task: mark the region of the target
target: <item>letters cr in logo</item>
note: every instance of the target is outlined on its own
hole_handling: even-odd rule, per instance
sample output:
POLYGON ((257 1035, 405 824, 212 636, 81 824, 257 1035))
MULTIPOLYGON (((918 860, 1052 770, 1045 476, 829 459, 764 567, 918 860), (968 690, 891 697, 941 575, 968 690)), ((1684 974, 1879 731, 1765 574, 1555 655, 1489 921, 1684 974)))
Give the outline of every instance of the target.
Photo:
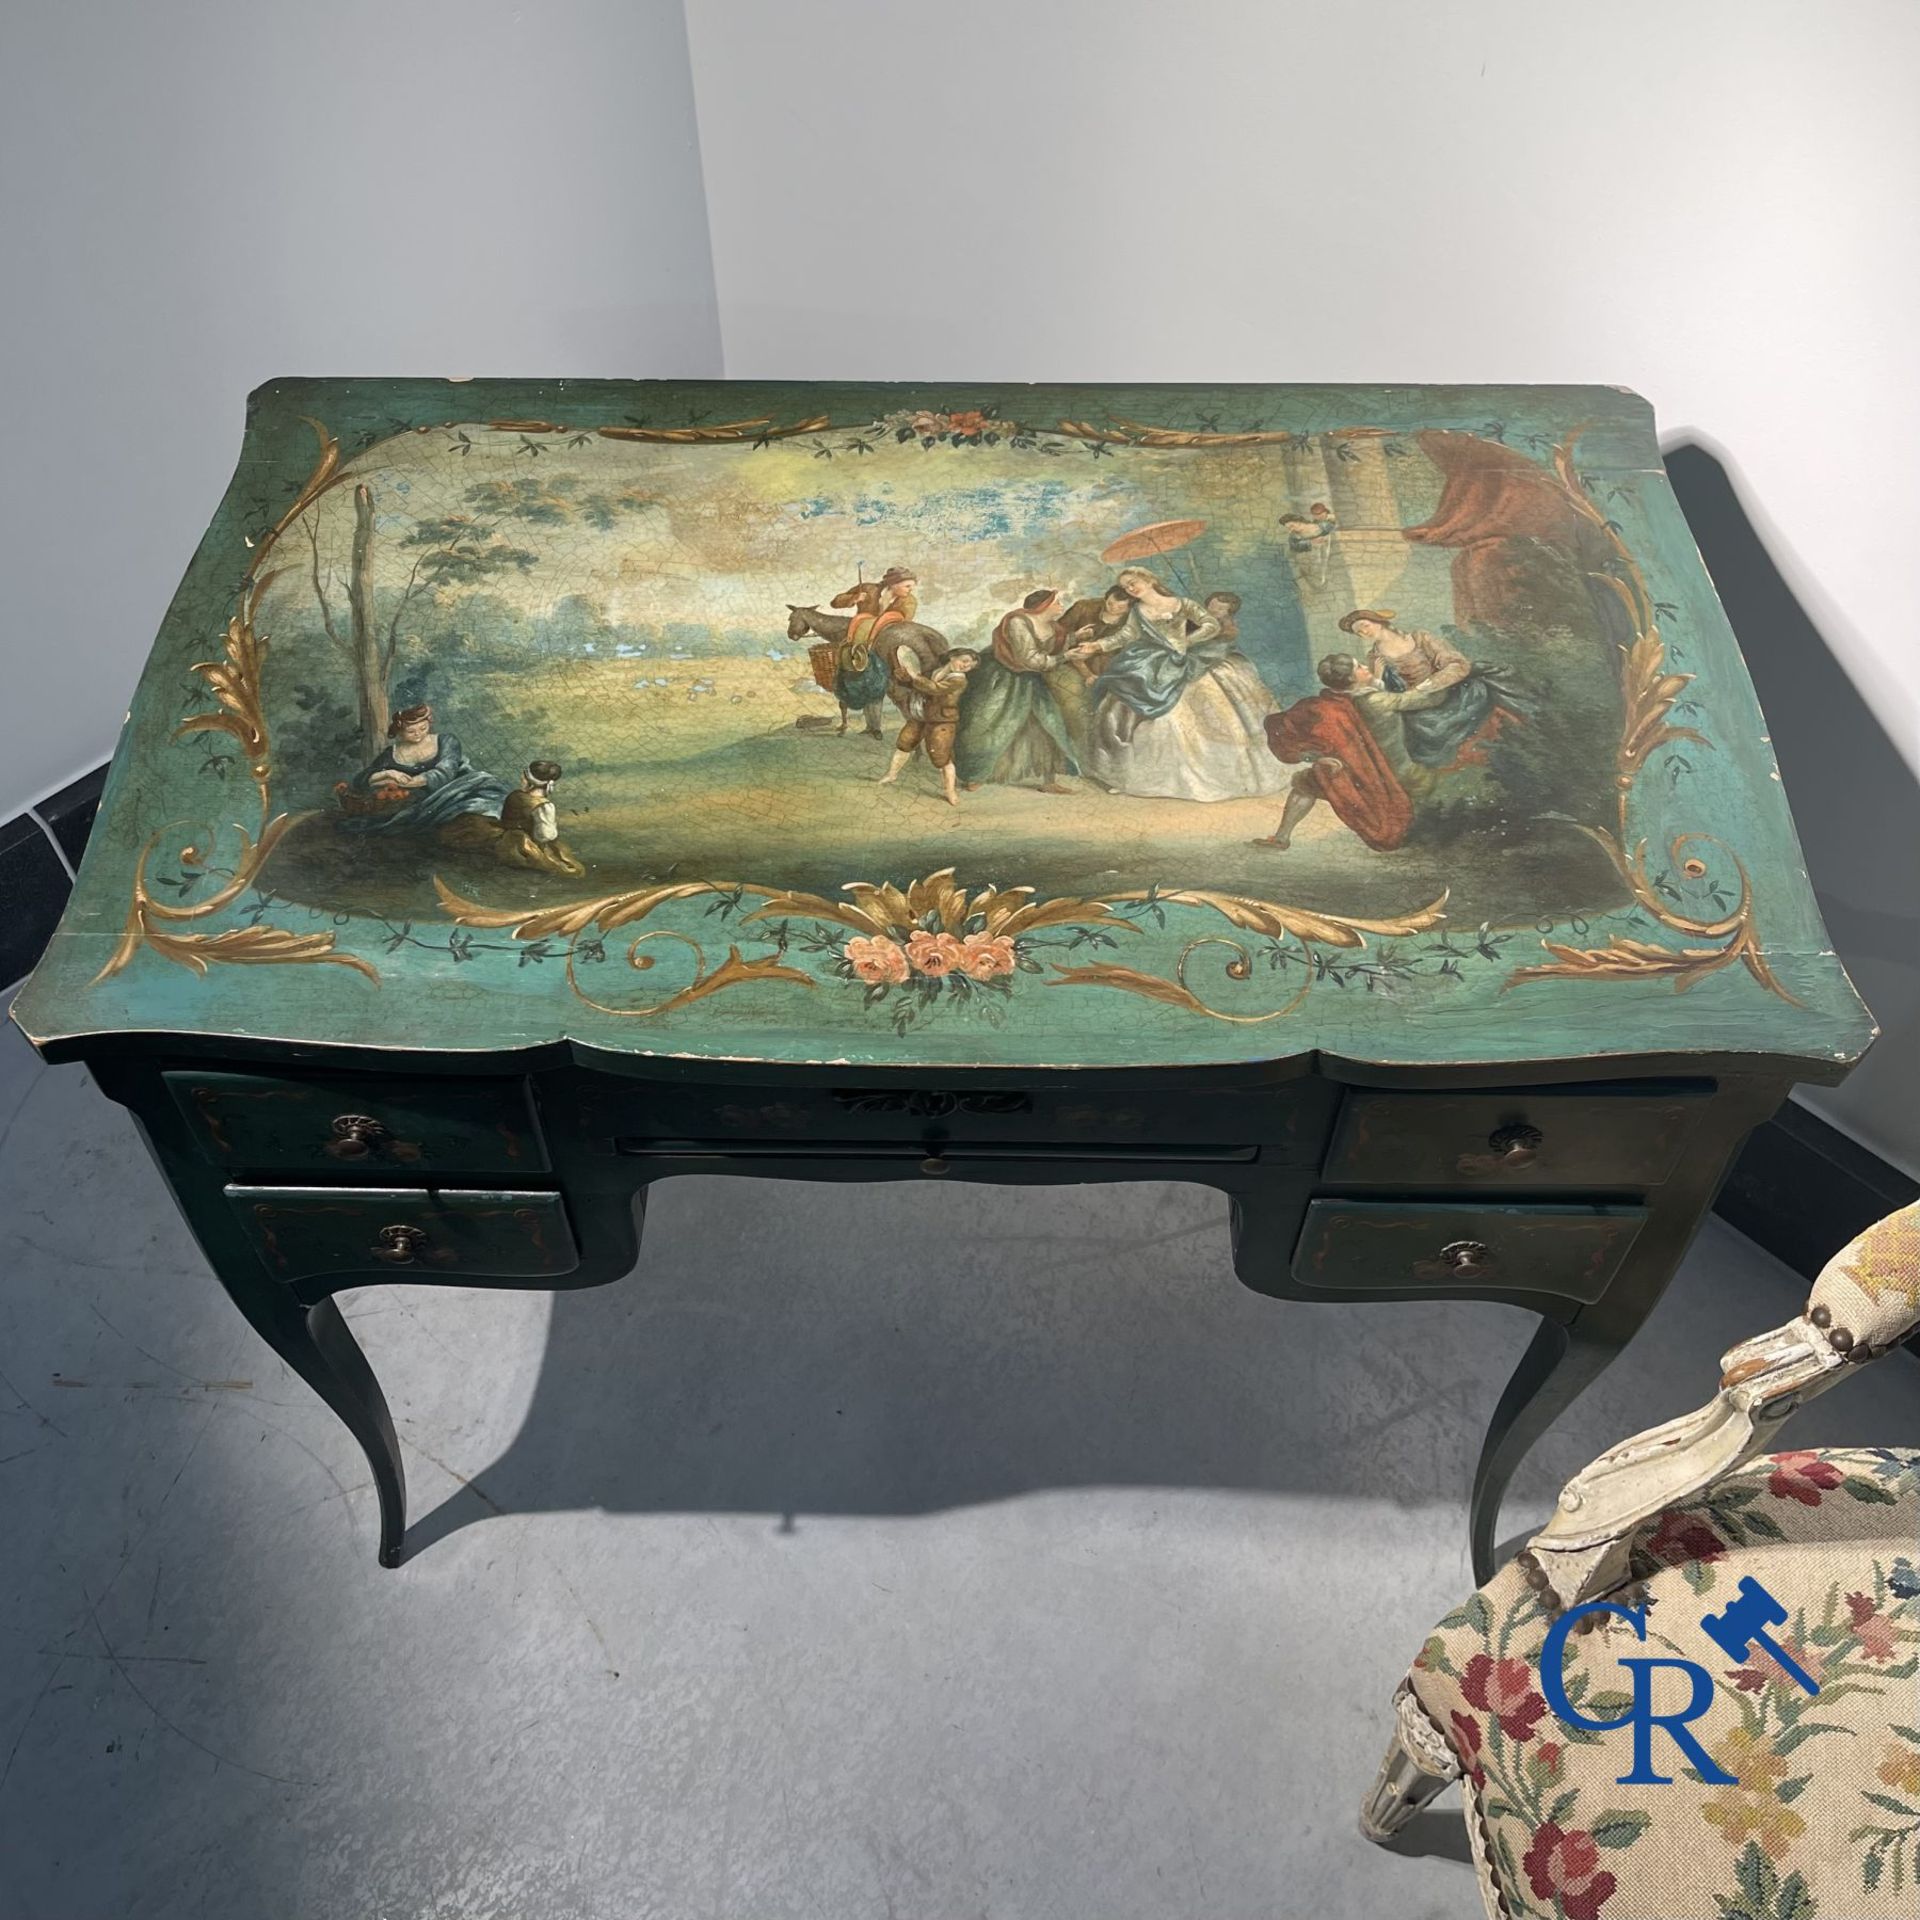
POLYGON ((1632 1674, 1632 1707, 1615 1720, 1594 1719, 1579 1712, 1567 1695, 1563 1668, 1566 1639, 1579 1620, 1588 1615, 1613 1614, 1631 1623, 1637 1640, 1646 1641, 1646 1609, 1599 1601, 1581 1604, 1560 1615, 1549 1630, 1541 1656, 1541 1686, 1550 1707, 1564 1722, 1597 1732, 1613 1731, 1629 1724, 1633 1727, 1633 1757, 1631 1771, 1618 1778, 1617 1784, 1672 1784, 1672 1778, 1655 1772, 1652 1753, 1654 1728, 1663 1727, 1704 1782, 1716 1785, 1738 1785, 1737 1778, 1720 1767, 1701 1746, 1687 1724, 1706 1713, 1714 1694, 1712 1677, 1699 1664, 1684 1659, 1642 1656, 1622 1657, 1619 1664, 1632 1674), (1689 1695, 1686 1705, 1677 1711, 1656 1712, 1653 1696, 1653 1673, 1665 1667, 1688 1675, 1689 1695))

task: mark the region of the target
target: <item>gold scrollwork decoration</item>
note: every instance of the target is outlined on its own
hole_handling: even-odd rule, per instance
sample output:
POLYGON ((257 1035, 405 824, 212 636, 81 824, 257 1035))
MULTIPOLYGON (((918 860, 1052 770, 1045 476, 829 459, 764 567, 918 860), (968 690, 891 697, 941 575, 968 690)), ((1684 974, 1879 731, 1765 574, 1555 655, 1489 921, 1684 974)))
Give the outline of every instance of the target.
POLYGON ((1242 929, 1278 939, 1290 935, 1304 945, 1328 945, 1350 950, 1363 946, 1368 935, 1394 939, 1430 930, 1444 921, 1449 892, 1445 890, 1433 901, 1404 915, 1380 919, 1336 915, 1218 891, 1179 888, 1161 890, 1151 896, 1142 891, 1107 896, 1115 902, 1140 901, 1152 897, 1165 904, 1188 904, 1210 908, 1242 929))
POLYGON ((1117 965, 1103 964, 1056 968, 1057 978, 1047 983, 1052 986, 1095 986, 1125 991, 1210 1018, 1233 1024, 1253 1025, 1279 1019, 1293 1012, 1306 997, 1313 983, 1310 974, 1281 1006, 1256 1014, 1235 1013, 1209 1004, 1187 985, 1189 963, 1197 952, 1213 946, 1227 947, 1233 955, 1224 968, 1229 980, 1242 983, 1254 977, 1253 955, 1240 943, 1220 935, 1207 935, 1188 942, 1179 956, 1171 978, 1117 965))
MULTIPOLYGON (((1446 894, 1409 914, 1385 919, 1352 918, 1202 890, 1138 891, 1100 899, 1066 896, 1042 898, 1032 886, 961 888, 951 867, 907 885, 847 882, 842 898, 746 883, 699 880, 664 883, 551 908, 493 908, 466 898, 435 877, 434 886, 444 913, 461 925, 509 931, 517 941, 565 940, 568 977, 573 992, 599 1011, 623 1016, 659 1014, 728 987, 777 980, 815 987, 815 977, 774 957, 748 961, 732 946, 726 960, 711 968, 692 937, 666 929, 641 934, 628 948, 628 965, 646 971, 654 959, 640 950, 648 940, 673 939, 693 952, 696 972, 693 983, 664 1000, 639 1008, 613 1006, 590 995, 580 983, 576 965, 581 941, 638 923, 667 903, 708 894, 759 903, 741 915, 741 926, 778 917, 797 917, 846 929, 860 940, 900 949, 899 977, 906 978, 908 944, 917 939, 970 939, 1006 945, 1048 928, 1091 927, 1141 934, 1139 920, 1120 909, 1146 902, 1208 908, 1244 930, 1279 940, 1291 937, 1302 946, 1362 947, 1368 934, 1394 938, 1431 929, 1443 919, 1446 894)), ((1116 964, 1053 965, 1047 986, 1095 986, 1124 991, 1233 1024, 1259 1024, 1292 1013, 1312 986, 1312 973, 1281 1007, 1250 1014, 1214 1008, 1188 984, 1193 956, 1215 946, 1229 949, 1226 977, 1241 984, 1254 978, 1254 956, 1244 944, 1220 934, 1188 940, 1170 977, 1116 964)), ((1003 966, 990 956, 983 962, 991 975, 1003 966)))
MULTIPOLYGON (((337 951, 333 932, 296 933, 264 922, 214 933, 180 930, 223 909, 256 884, 269 859, 290 831, 313 816, 312 812, 272 814, 272 747, 263 704, 263 677, 270 641, 254 624, 260 601, 277 575, 266 566, 282 535, 304 511, 345 479, 338 442, 318 420, 307 419, 319 443, 319 459, 287 509, 260 542, 240 590, 238 608, 228 622, 220 659, 195 663, 192 669, 214 695, 216 710, 190 716, 173 730, 175 740, 197 732, 221 732, 237 742, 259 799, 258 833, 236 825, 240 848, 226 885, 190 904, 172 905, 155 900, 146 881, 149 862, 170 828, 151 836, 137 861, 128 916, 113 953, 95 978, 96 982, 118 973, 144 948, 204 976, 216 964, 330 964, 346 966, 378 984, 378 971, 365 959, 337 951)), ((195 845, 182 850, 183 865, 205 867, 207 854, 195 845)))
MULTIPOLYGON (((1385 919, 1350 918, 1235 895, 1194 889, 1175 889, 1110 896, 1114 903, 1154 899, 1163 904, 1183 904, 1210 908, 1238 927, 1277 941, 1291 937, 1304 949, 1324 945, 1350 950, 1364 947, 1367 935, 1394 938, 1430 930, 1445 920, 1446 893, 1409 914, 1385 919)), ((1296 991, 1279 1007, 1257 1013, 1237 1013, 1208 1004, 1188 984, 1189 967, 1197 952, 1218 946, 1231 952, 1224 969, 1227 979, 1241 985, 1255 977, 1254 955, 1240 942, 1218 934, 1200 936, 1184 945, 1171 978, 1107 963, 1057 968, 1049 986, 1090 986, 1121 990, 1232 1024, 1260 1024, 1289 1015, 1304 1001, 1315 980, 1310 970, 1296 991)))
POLYGON ((893 884, 847 883, 841 890, 851 897, 845 902, 806 892, 750 888, 746 891, 764 895, 764 904, 745 917, 750 920, 779 915, 799 915, 820 919, 876 938, 909 934, 933 915, 940 931, 957 935, 971 918, 978 916, 988 937, 1010 939, 1049 927, 1072 925, 1111 926, 1134 932, 1135 924, 1096 900, 1063 896, 1042 899, 1032 887, 999 888, 991 885, 971 895, 955 883, 951 867, 901 889, 893 884))
POLYGON ((597 999, 580 986, 574 969, 575 953, 570 946, 567 963, 568 980, 584 1003, 600 1012, 621 1017, 649 1017, 663 1014, 734 986, 785 980, 811 988, 816 984, 808 973, 770 958, 745 960, 737 946, 729 946, 725 960, 709 968, 703 949, 689 936, 674 930, 661 929, 639 934, 627 949, 627 964, 638 972, 653 968, 654 957, 640 950, 649 941, 672 941, 685 946, 694 956, 695 976, 692 982, 661 1000, 642 1007, 620 1007, 597 999))
MULTIPOLYGON (((137 862, 129 915, 114 951, 94 979, 103 980, 123 970, 143 947, 202 976, 215 964, 327 963, 348 966, 378 984, 378 971, 361 957, 336 951, 332 932, 299 933, 263 923, 211 933, 180 930, 186 924, 209 917, 232 903, 251 886, 286 833, 309 815, 282 814, 267 822, 257 840, 243 827, 235 827, 241 846, 228 884, 190 905, 174 906, 155 901, 147 885, 147 866, 167 830, 152 835, 137 862)), ((190 846, 181 853, 186 865, 204 865, 204 854, 190 846)))
MULTIPOLYGON (((591 430, 598 438, 635 443, 678 445, 719 444, 764 444, 832 428, 831 417, 823 414, 786 425, 775 425, 769 416, 728 423, 674 427, 651 427, 630 424, 598 427, 591 430)), ((490 431, 524 435, 573 433, 581 430, 541 419, 507 419, 487 422, 490 431)))
POLYGON ((227 623, 222 659, 195 663, 191 671, 205 682, 217 701, 217 711, 190 716, 173 730, 174 740, 196 732, 215 731, 227 734, 240 745, 247 769, 259 795, 263 821, 270 813, 271 752, 269 734, 262 706, 262 677, 268 646, 266 636, 256 633, 254 618, 261 596, 279 575, 274 571, 255 578, 238 613, 227 623))
POLYGON ((652 970, 656 957, 641 950, 651 941, 669 940, 688 948, 694 957, 695 976, 692 982, 660 1000, 641 1006, 617 1006, 594 997, 582 986, 576 969, 581 938, 596 932, 600 937, 641 921, 666 902, 710 893, 719 895, 764 894, 770 890, 702 881, 662 884, 550 909, 494 909, 464 898, 435 875, 433 883, 444 912, 459 925, 509 930, 515 939, 529 942, 562 937, 566 942, 566 976, 573 993, 595 1010, 618 1017, 654 1017, 735 986, 781 981, 815 988, 814 977, 775 958, 745 959, 737 946, 730 946, 725 959, 710 967, 703 949, 690 936, 671 929, 653 929, 636 936, 626 950, 627 965, 638 973, 652 970))
POLYGON ((1738 961, 1760 984, 1794 1005, 1802 1004, 1774 975, 1760 944, 1754 923, 1751 882, 1744 863, 1710 836, 1686 833, 1671 843, 1667 854, 1674 867, 1704 874, 1706 864, 1683 853, 1689 845, 1710 844, 1721 848, 1739 876, 1739 895, 1730 911, 1714 919, 1699 919, 1674 912, 1649 879, 1644 839, 1628 854, 1614 835, 1601 828, 1581 827, 1606 852, 1641 907, 1674 932, 1711 944, 1676 948, 1616 935, 1602 948, 1584 949, 1543 939, 1542 945, 1554 960, 1517 969, 1504 984, 1506 988, 1530 979, 1553 977, 1626 979, 1671 978, 1677 992, 1738 961))
POLYGON ((1641 774, 1656 750, 1683 741, 1711 750, 1712 742, 1697 729, 1671 724, 1672 708, 1694 676, 1669 670, 1666 649, 1644 574, 1625 541, 1582 486, 1574 461, 1577 444, 1587 429, 1585 424, 1572 429, 1553 452, 1553 473, 1566 499, 1610 546, 1618 571, 1591 571, 1589 577, 1620 601, 1632 636, 1620 652, 1624 719, 1616 754, 1616 821, 1612 828, 1569 822, 1601 848, 1637 903, 1658 925, 1694 944, 1677 946, 1615 934, 1601 947, 1583 948, 1542 938, 1550 960, 1515 969, 1502 988, 1547 978, 1634 980, 1670 978, 1678 992, 1737 962, 1763 987, 1794 1005, 1802 1004, 1772 972, 1756 927, 1751 879, 1742 860, 1715 837, 1683 832, 1671 841, 1667 854, 1674 869, 1692 881, 1706 878, 1709 864, 1689 849, 1713 848, 1730 862, 1739 880, 1738 895, 1730 909, 1710 918, 1684 913, 1662 894, 1648 872, 1648 841, 1630 834, 1631 799, 1641 774))

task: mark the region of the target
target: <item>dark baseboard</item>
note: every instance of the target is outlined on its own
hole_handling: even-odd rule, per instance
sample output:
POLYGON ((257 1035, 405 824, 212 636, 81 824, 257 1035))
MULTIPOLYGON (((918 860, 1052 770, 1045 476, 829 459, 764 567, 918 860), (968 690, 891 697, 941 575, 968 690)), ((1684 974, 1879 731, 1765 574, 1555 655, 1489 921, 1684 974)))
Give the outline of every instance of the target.
MULTIPOLYGON (((1720 1217, 1810 1281, 1830 1256, 1871 1223, 1920 1196, 1920 1186, 1805 1108, 1789 1101, 1772 1120, 1757 1129, 1743 1149, 1715 1205, 1720 1217)), ((102 765, 28 812, 0 825, 0 935, 0 981, 16 980, 30 970, 66 903, 70 867, 78 867, 107 771, 102 765)))
POLYGON ((107 770, 102 764, 39 804, 0 823, 0 988, 10 989, 36 965, 66 906, 73 871, 77 866, 96 813, 107 770))
MULTIPOLYGON (((1745 1145, 1715 1204, 1720 1217, 1811 1282, 1828 1258, 1875 1221, 1920 1197, 1920 1185, 1804 1107, 1790 1099, 1769 1122, 1756 1129, 1745 1145)), ((1919 1334, 1908 1346, 1920 1354, 1919 1334)))
POLYGON ((83 775, 45 800, 34 810, 63 852, 70 867, 78 869, 97 811, 108 769, 104 763, 83 775))

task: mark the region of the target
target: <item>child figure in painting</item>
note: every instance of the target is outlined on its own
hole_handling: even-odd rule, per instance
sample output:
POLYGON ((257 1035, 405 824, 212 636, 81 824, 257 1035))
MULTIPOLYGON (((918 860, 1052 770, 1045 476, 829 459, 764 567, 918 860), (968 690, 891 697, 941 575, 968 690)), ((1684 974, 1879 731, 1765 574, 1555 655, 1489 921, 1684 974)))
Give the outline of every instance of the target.
POLYGON ((1286 851, 1296 828, 1322 799, 1369 847, 1381 852, 1402 845, 1414 821, 1411 800, 1354 702, 1375 683, 1372 671, 1347 654, 1330 654, 1317 663, 1317 673, 1324 690, 1264 719, 1269 748, 1279 760, 1290 764, 1305 763, 1294 776, 1276 833, 1252 843, 1286 851))
POLYGON ((1279 527, 1286 536, 1290 552, 1296 556, 1316 555, 1314 584, 1324 587, 1327 583, 1333 544, 1332 536, 1337 531, 1338 521, 1327 503, 1315 501, 1306 514, 1291 512, 1280 517, 1279 527))
POLYGON ((1214 618, 1219 628, 1219 639, 1237 648, 1239 637, 1237 617, 1243 603, 1240 594, 1223 590, 1209 593, 1202 602, 1203 610, 1214 618))
POLYGON ((979 655, 970 649, 954 649, 927 674, 903 675, 912 691, 907 697, 907 719, 899 734, 889 768, 877 784, 894 784, 917 750, 923 746, 930 764, 939 770, 948 804, 959 805, 954 755, 960 700, 979 655))
POLYGON ((559 837, 554 789, 563 772, 561 765, 548 759, 529 763, 520 786, 506 795, 500 815, 501 835, 496 854, 503 864, 530 867, 576 877, 584 875, 584 868, 559 837))
POLYGON ((1314 502, 1307 513, 1290 512, 1280 517, 1279 525, 1287 535, 1291 551, 1298 553, 1310 552, 1319 542, 1328 540, 1337 528, 1337 520, 1329 506, 1323 502, 1314 502))

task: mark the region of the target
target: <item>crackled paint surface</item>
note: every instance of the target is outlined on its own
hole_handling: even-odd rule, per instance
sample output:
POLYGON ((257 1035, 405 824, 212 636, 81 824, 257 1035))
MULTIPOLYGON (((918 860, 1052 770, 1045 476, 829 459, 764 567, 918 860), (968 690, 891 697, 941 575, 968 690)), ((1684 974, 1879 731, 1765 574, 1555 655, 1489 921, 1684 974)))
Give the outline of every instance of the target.
POLYGON ((1832 1075, 1863 1046, 1869 1027, 1821 928, 1751 686, 1661 469, 1645 403, 1613 389, 1005 388, 309 381, 256 393, 239 470, 161 628, 66 920, 17 1010, 38 1040, 142 1030, 446 1051, 551 1043, 699 1058, 1085 1066, 1260 1061, 1310 1052, 1412 1065, 1707 1052, 1780 1056, 1832 1075))

